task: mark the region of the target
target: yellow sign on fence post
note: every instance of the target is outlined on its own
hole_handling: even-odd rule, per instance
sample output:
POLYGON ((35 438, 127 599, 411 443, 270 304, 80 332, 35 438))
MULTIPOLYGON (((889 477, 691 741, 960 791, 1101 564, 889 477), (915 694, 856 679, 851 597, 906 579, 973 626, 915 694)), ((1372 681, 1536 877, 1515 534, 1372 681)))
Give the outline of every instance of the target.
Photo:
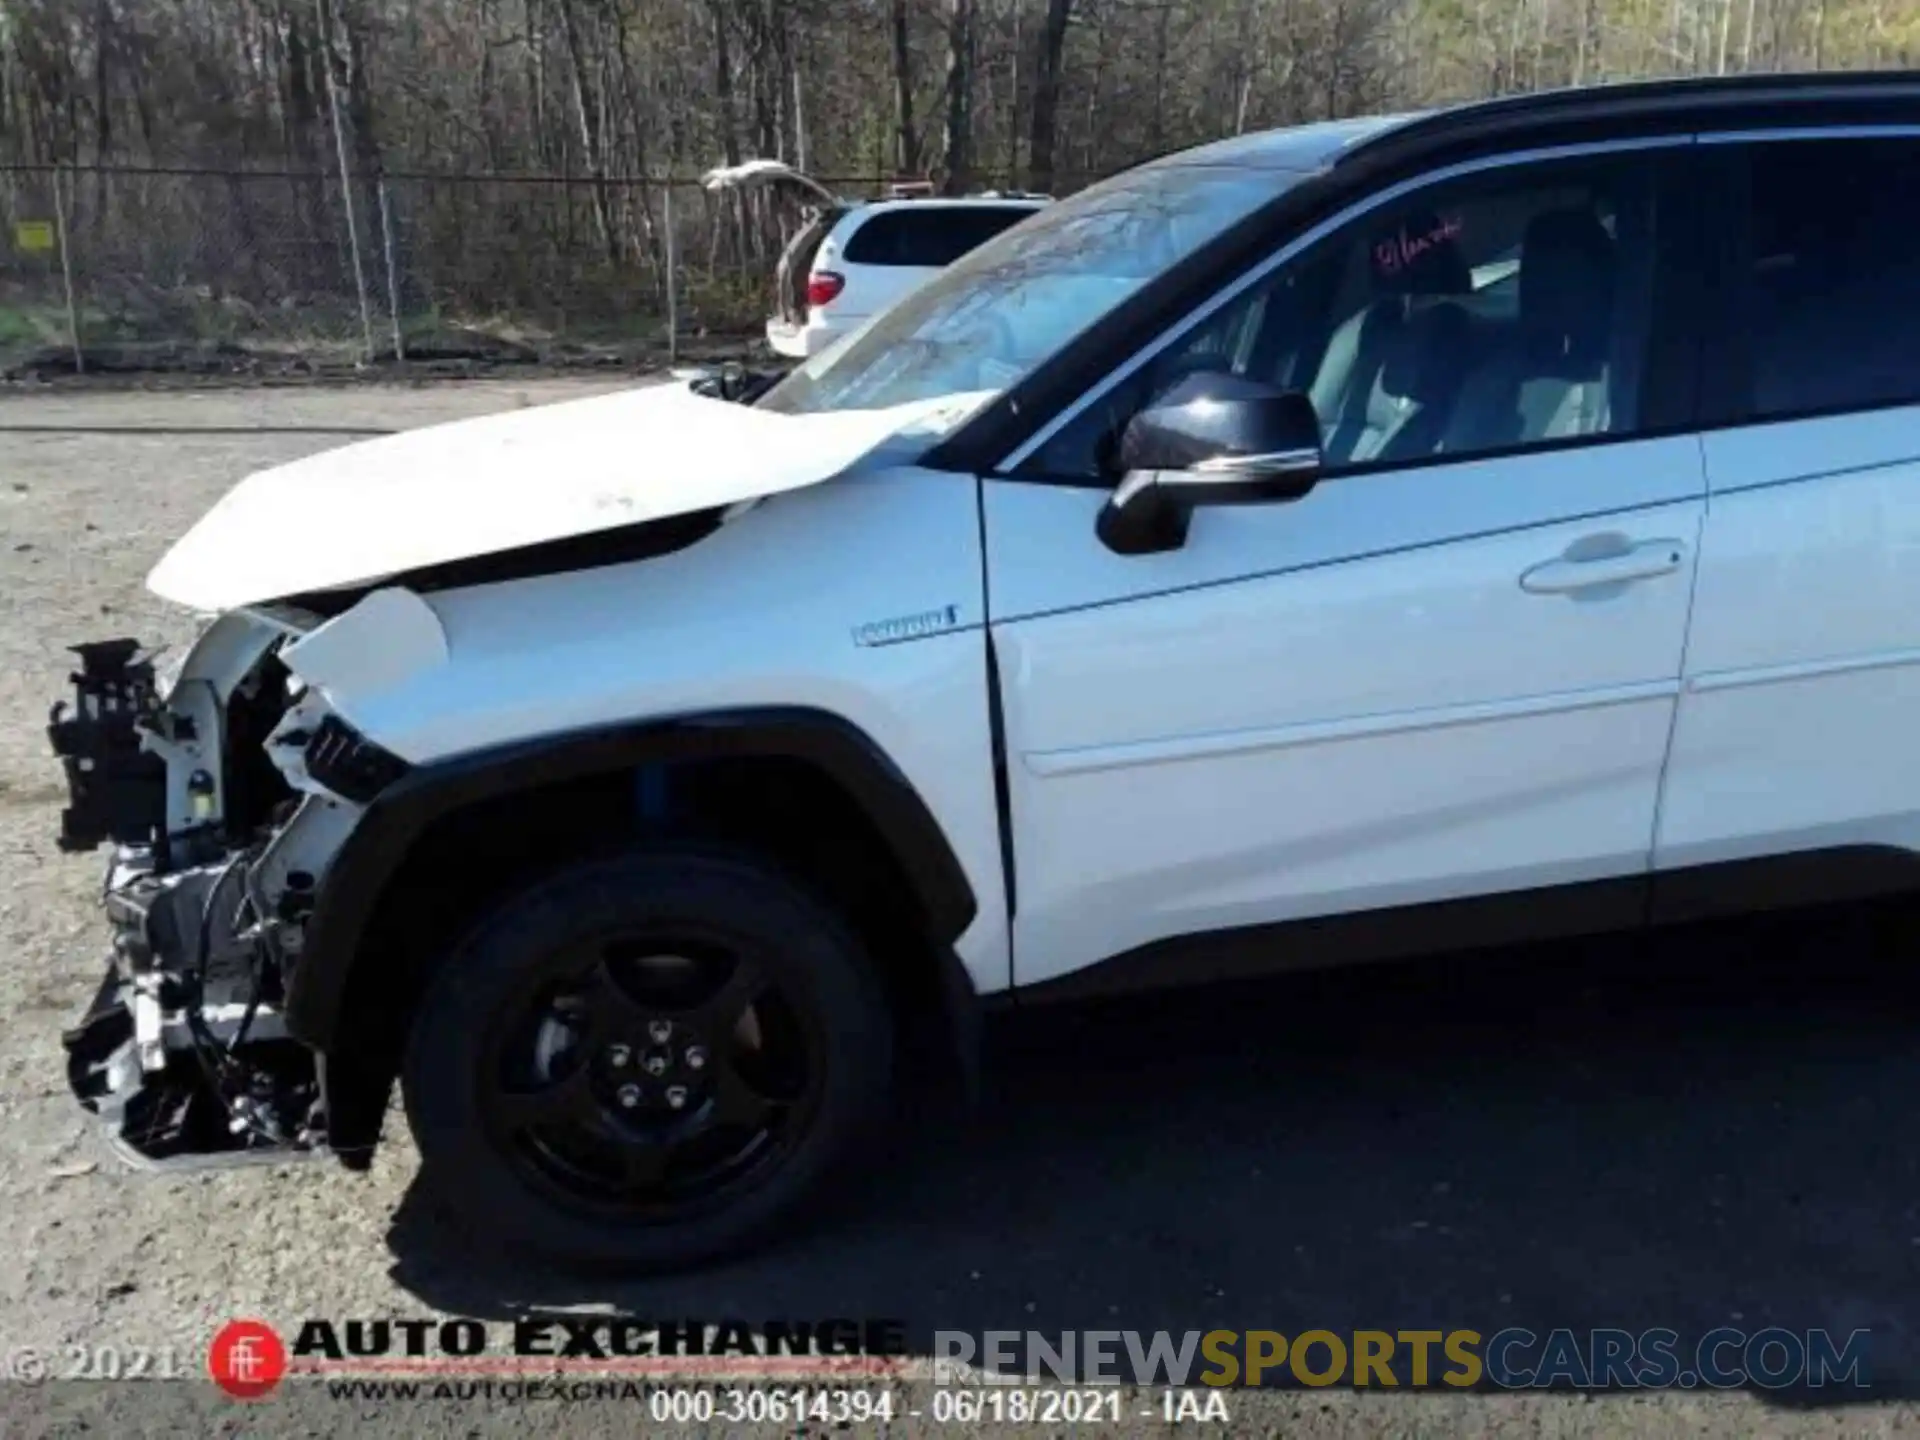
POLYGON ((50 252, 55 248, 56 234, 53 222, 49 220, 23 220, 15 222, 14 237, 16 246, 21 252, 38 254, 50 252))

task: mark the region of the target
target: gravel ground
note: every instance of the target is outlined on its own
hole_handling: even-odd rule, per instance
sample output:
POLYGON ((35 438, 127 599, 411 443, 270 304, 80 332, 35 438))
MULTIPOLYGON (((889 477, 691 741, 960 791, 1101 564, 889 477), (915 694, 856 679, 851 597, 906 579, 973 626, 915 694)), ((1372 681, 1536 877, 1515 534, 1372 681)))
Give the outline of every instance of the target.
MULTIPOLYGON (((383 389, 49 395, 0 399, 0 927, 7 971, 0 1036, 0 1346, 40 1346, 56 1363, 70 1345, 171 1348, 197 1369, 215 1327, 228 1318, 511 1316, 547 1306, 695 1315, 900 1316, 919 1337, 939 1329, 1534 1327, 1871 1329, 1872 1390, 1774 1395, 1758 1390, 1535 1396, 1267 1390, 1231 1396, 1236 1433, 1602 1435, 1882 1434, 1920 1423, 1920 1209, 1910 1119, 1920 1081, 1907 915, 1852 910, 1661 937, 1288 979, 1233 992, 1017 1018, 995 1027, 988 1105, 972 1120, 935 1112, 908 1126, 840 1216, 781 1250, 717 1271, 650 1284, 563 1281, 461 1251, 410 1193, 415 1156, 397 1134, 365 1176, 322 1163, 161 1178, 131 1174, 105 1158, 64 1087, 57 1035, 98 983, 103 936, 94 911, 98 859, 59 855, 52 843, 62 791, 41 732, 71 641, 123 633, 184 643, 191 624, 143 594, 140 577, 203 508, 245 472, 345 441, 298 427, 399 427, 610 388, 562 381, 383 389), (143 425, 223 433, 124 434, 143 425)), ((373 1421, 428 1435, 503 1431, 524 1423, 632 1433, 633 1409, 364 1408, 314 1395, 244 1411, 193 1386, 0 1387, 0 1432, 225 1428, 316 1434, 373 1421)))

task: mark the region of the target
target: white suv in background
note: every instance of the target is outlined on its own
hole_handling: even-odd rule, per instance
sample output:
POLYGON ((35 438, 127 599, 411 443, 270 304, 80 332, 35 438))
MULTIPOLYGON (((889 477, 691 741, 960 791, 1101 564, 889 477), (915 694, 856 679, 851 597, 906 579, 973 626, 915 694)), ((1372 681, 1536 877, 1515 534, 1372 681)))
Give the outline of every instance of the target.
POLYGON ((795 237, 781 257, 777 279, 781 310, 766 323, 767 342, 778 354, 801 359, 817 354, 954 261, 1048 203, 1044 197, 987 196, 890 200, 822 211, 795 237))

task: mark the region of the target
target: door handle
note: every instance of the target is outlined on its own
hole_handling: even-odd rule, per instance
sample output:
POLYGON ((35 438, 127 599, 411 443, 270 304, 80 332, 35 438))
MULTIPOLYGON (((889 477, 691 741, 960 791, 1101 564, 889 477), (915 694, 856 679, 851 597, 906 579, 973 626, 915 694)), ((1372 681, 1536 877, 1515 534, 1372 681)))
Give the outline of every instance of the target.
POLYGON ((1634 543, 1619 535, 1585 536, 1557 558, 1535 565, 1520 576, 1521 589, 1533 594, 1571 594, 1658 577, 1678 571, 1685 559, 1685 545, 1677 539, 1660 539, 1634 543))

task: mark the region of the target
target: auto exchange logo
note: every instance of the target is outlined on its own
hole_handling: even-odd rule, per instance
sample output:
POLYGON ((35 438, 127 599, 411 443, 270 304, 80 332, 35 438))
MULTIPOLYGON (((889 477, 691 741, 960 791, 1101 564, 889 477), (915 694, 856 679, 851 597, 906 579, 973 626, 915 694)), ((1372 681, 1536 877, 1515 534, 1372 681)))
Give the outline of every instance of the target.
POLYGON ((216 1334, 209 1351, 208 1366, 213 1380, 228 1394, 238 1399, 251 1400, 262 1398, 275 1388, 286 1373, 288 1362, 287 1350, 278 1333, 263 1321, 250 1319, 230 1321, 216 1334))
POLYGON ((868 1377, 901 1373, 909 1362, 905 1323, 890 1319, 772 1320, 752 1325, 739 1321, 645 1321, 613 1316, 514 1320, 501 1347, 486 1323, 473 1319, 305 1319, 289 1344, 273 1326, 255 1318, 229 1321, 218 1330, 208 1351, 208 1374, 225 1393, 241 1400, 257 1400, 273 1392, 288 1374, 327 1376, 378 1374, 534 1377, 559 1373, 688 1374, 735 1378, 868 1377))

